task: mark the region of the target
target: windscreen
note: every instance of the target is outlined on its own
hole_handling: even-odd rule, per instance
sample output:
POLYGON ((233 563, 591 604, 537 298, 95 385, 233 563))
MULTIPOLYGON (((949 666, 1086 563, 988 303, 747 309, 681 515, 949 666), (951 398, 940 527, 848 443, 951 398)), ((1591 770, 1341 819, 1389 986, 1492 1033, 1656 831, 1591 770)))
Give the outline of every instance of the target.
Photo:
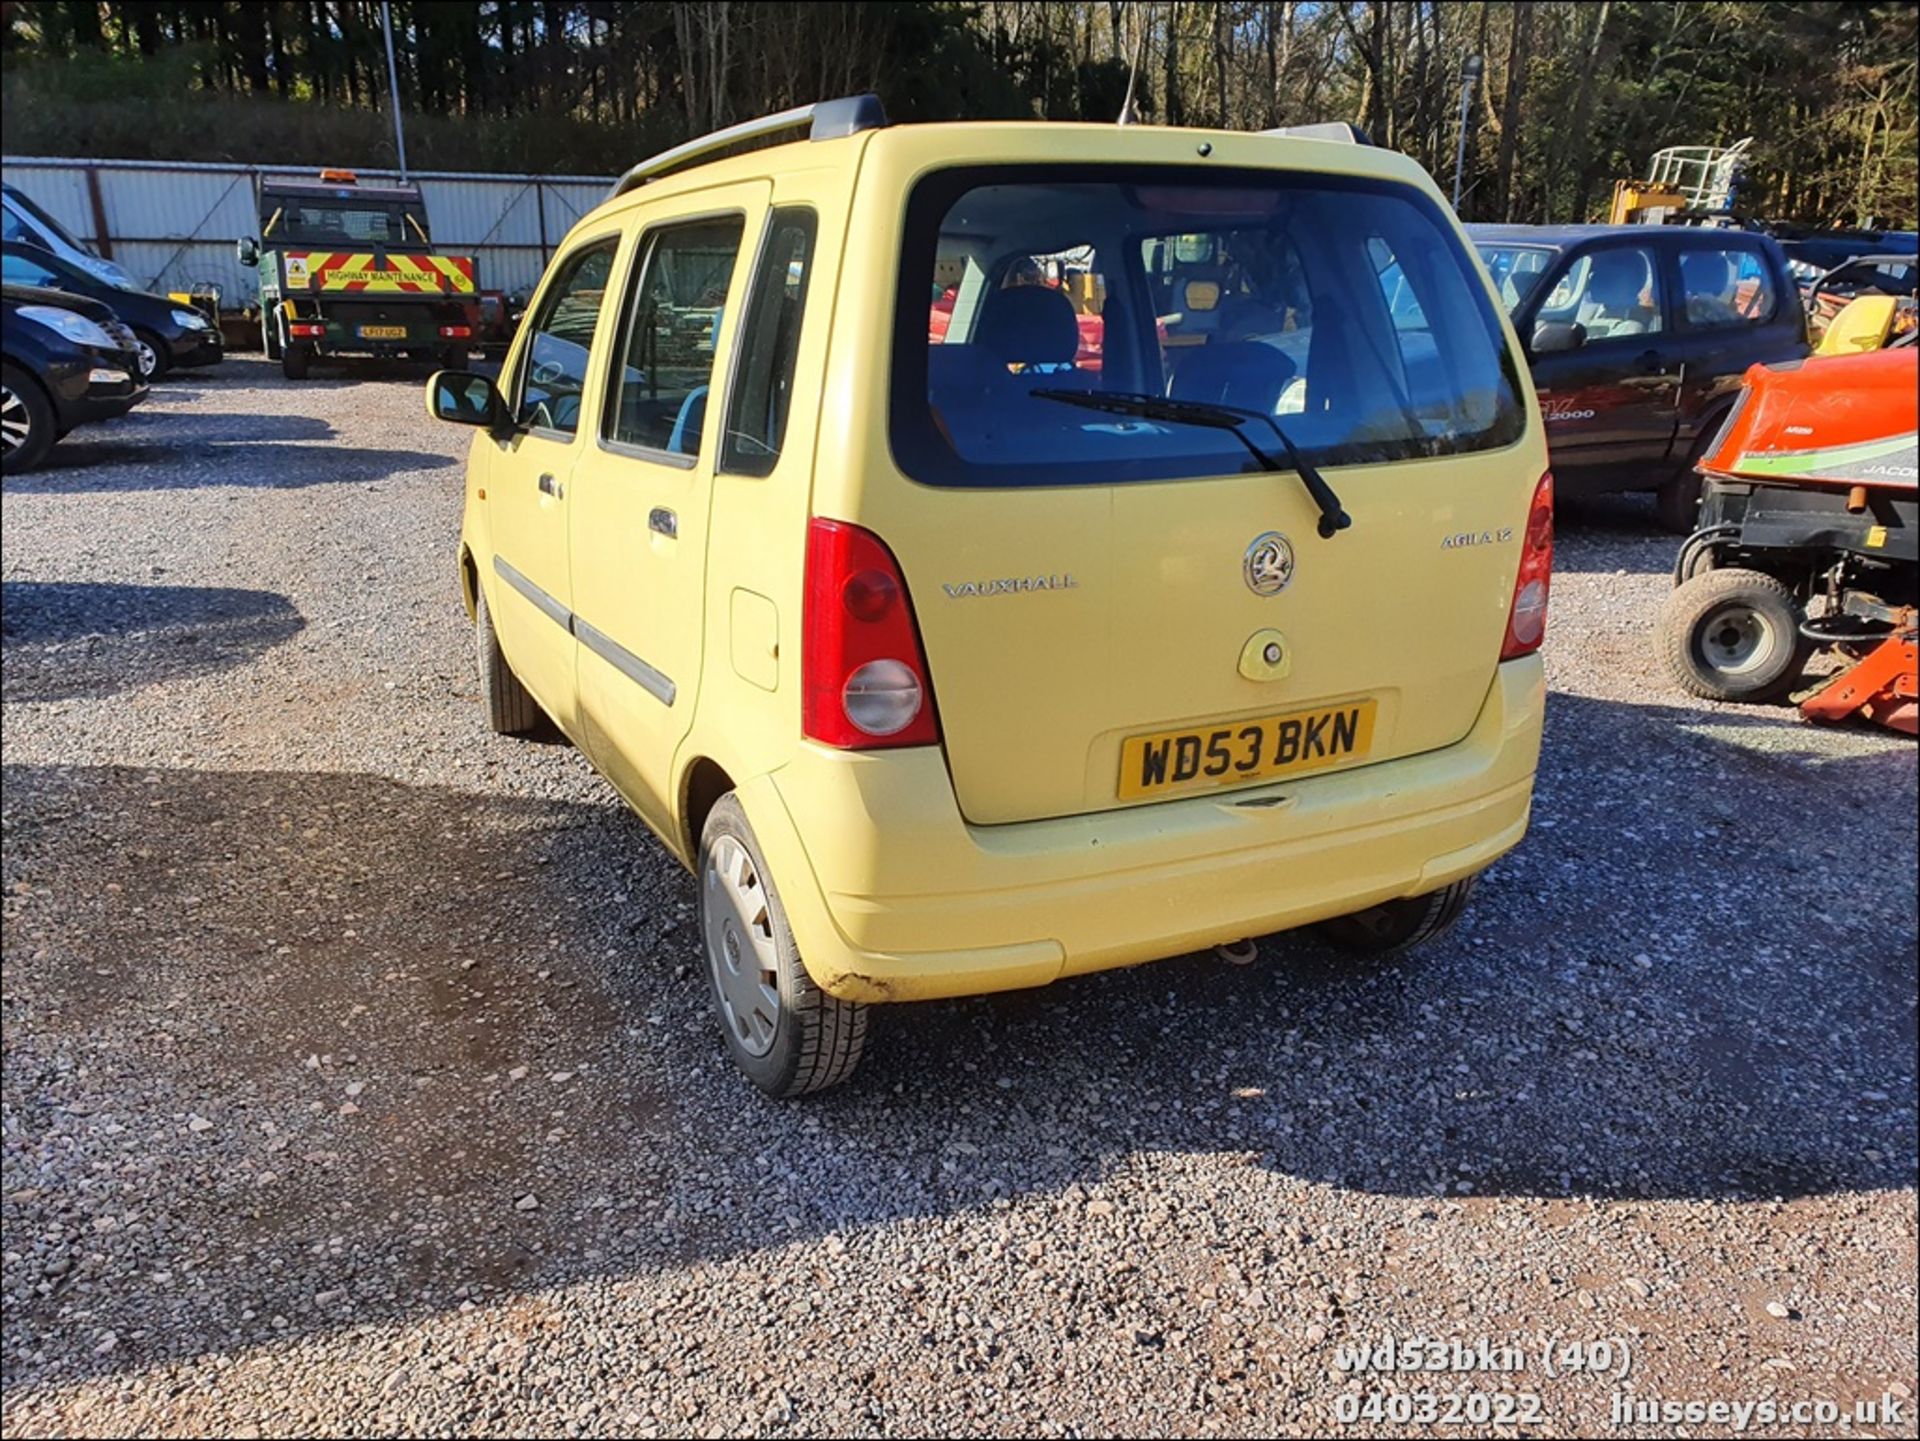
POLYGON ((1476 246, 1481 260, 1488 271, 1509 314, 1516 314, 1538 287, 1558 257, 1559 252, 1541 247, 1511 246, 1483 243, 1476 246))
MULTIPOLYGON (((52 237, 66 244, 81 254, 91 254, 90 248, 67 231, 53 216, 22 192, 10 188, 7 193, 7 200, 20 208, 23 213, 31 218, 52 237)), ((7 239, 31 239, 31 237, 9 233, 7 239)))
POLYGON ((1141 393, 1253 412, 1248 438, 1270 449, 1278 446, 1266 418, 1318 464, 1364 463, 1489 449, 1516 441, 1524 429, 1519 390, 1496 316, 1469 255, 1429 199, 1402 184, 1280 172, 1193 173, 1168 167, 1095 169, 1038 166, 946 171, 920 182, 909 202, 896 326, 891 421, 895 458, 916 480, 959 486, 1093 484, 1239 473, 1256 464, 1232 434, 1168 421, 1090 411, 1046 397, 1048 389, 1141 393))

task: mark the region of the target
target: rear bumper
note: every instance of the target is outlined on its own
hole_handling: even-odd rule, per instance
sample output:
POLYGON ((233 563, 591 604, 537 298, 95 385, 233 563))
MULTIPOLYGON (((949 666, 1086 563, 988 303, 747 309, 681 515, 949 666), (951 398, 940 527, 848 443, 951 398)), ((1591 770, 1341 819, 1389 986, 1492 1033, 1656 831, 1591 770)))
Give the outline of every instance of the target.
POLYGON ((1518 842, 1526 830, 1544 710, 1544 670, 1536 657, 1502 665, 1469 736, 1445 750, 1343 773, 1081 817, 989 827, 971 826, 960 816, 942 756, 933 748, 856 756, 805 745, 794 762, 740 789, 810 975, 830 994, 858 1001, 920 1000, 1042 985, 1064 976, 1140 963, 1231 940, 1278 931, 1433 889, 1482 869, 1518 842))

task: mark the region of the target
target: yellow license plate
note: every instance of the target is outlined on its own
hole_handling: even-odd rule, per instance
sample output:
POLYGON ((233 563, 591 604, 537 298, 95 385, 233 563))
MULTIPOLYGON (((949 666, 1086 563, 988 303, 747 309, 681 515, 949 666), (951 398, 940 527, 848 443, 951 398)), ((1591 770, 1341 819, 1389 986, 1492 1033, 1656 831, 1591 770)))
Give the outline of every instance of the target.
POLYGON ((1170 731, 1130 737, 1122 745, 1118 797, 1130 799, 1183 790, 1235 785, 1321 769, 1365 756, 1370 749, 1377 702, 1365 699, 1335 706, 1288 712, 1206 728, 1170 731))
POLYGON ((404 326, 374 325, 363 325, 358 328, 359 337, 366 339, 406 339, 407 332, 404 326))

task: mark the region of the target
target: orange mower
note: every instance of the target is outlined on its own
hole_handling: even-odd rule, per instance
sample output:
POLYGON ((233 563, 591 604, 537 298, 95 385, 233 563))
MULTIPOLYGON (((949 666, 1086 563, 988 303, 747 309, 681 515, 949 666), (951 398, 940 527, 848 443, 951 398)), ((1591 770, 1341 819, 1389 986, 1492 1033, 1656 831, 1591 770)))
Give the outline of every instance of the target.
POLYGON ((1751 368, 1741 395, 1700 467, 1705 480, 1698 527, 1681 548, 1659 628, 1660 654, 1675 683, 1695 696, 1722 701, 1774 702, 1795 693, 1804 717, 1836 723, 1857 714, 1912 735, 1920 728, 1920 638, 1916 520, 1920 491, 1916 428, 1920 420, 1920 354, 1910 334, 1892 348, 1751 368), (1818 654, 1838 654, 1845 666, 1807 687, 1807 665, 1818 654))

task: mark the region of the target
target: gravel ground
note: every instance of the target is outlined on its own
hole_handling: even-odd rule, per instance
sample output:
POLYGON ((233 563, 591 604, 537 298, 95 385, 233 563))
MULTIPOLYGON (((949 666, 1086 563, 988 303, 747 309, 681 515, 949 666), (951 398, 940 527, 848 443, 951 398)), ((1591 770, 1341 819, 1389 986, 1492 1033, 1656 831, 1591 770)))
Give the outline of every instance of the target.
MULTIPOLYGON (((423 419, 416 384, 396 374, 294 385, 243 358, 165 386, 139 414, 63 442, 49 469, 4 483, 4 1433, 342 1432, 641 1434, 1322 1434, 1371 1395, 1537 1393, 1542 1436, 1606 1429, 1615 1399, 1901 1399, 1906 1418, 1849 1435, 1912 1435, 1916 1377, 1915 746, 1885 733, 1814 730, 1784 712, 1698 705, 1665 685, 1648 641, 1673 547, 1632 499, 1566 516, 1549 654, 1554 692, 1534 830, 1447 941, 1396 967, 1355 968, 1303 936, 1268 937, 1244 969, 1203 955, 1025 994, 886 1012, 856 1083, 807 1105, 765 1103, 729 1070, 708 1017, 688 883, 571 748, 498 739, 484 731, 452 569, 463 435, 423 419), (1527 1347, 1521 1374, 1350 1378, 1336 1348, 1393 1334, 1527 1347), (1609 1338, 1632 1354, 1628 1378, 1545 1371, 1539 1347, 1609 1338)), ((1340 1429, 1386 1435, 1424 1429, 1383 1419, 1340 1429)), ((1832 1425, 1754 1426, 1754 1434, 1833 1434, 1832 1425)))

